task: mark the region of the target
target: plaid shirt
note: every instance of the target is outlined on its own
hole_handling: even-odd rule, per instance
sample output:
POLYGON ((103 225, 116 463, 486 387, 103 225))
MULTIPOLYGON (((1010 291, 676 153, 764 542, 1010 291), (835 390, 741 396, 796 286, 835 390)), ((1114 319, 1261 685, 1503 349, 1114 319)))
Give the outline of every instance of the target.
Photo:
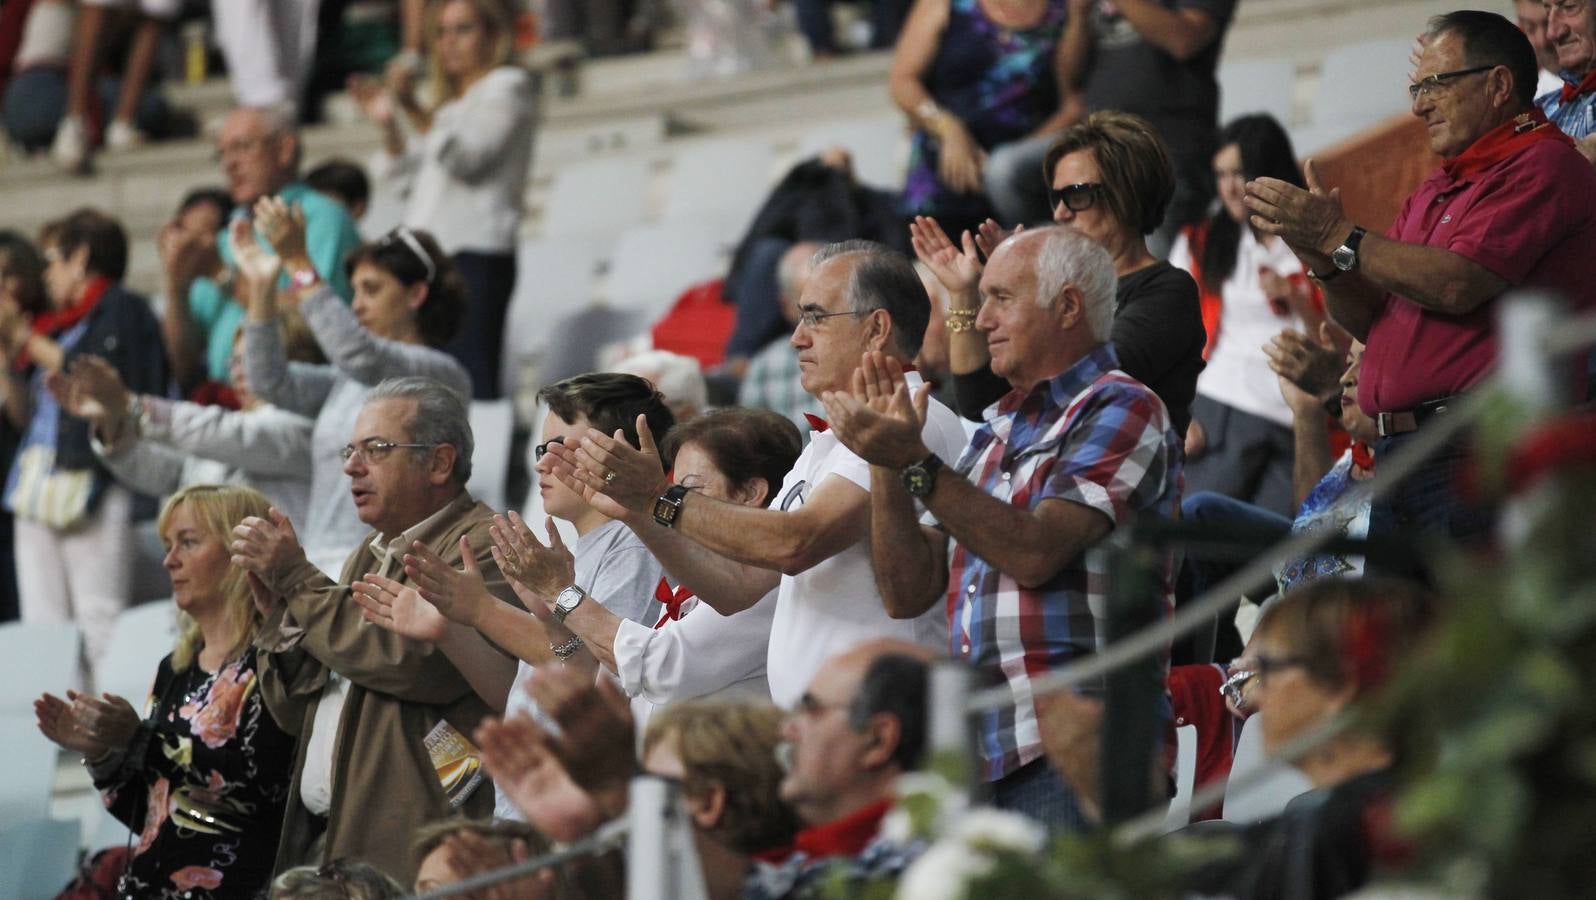
MULTIPOLYGON (((1564 133, 1577 140, 1596 133, 1596 92, 1587 92, 1564 103, 1561 89, 1545 93, 1536 99, 1536 103, 1551 121, 1564 133)), ((1572 81, 1577 84, 1581 75, 1574 75, 1572 81)))
MULTIPOLYGON (((1121 540, 1118 528, 1146 511, 1174 517, 1179 505, 1182 451, 1163 404, 1151 390, 1122 372, 1110 345, 1102 345, 1065 372, 1024 394, 1012 392, 992 408, 958 463, 957 470, 994 497, 1030 511, 1045 499, 1071 501, 1102 513, 1115 527, 1099 546, 1115 545, 1121 540)), ((978 744, 988 782, 998 780, 1044 754, 1030 688, 1031 680, 1100 646, 1107 587, 1106 561, 1090 551, 1079 555, 1038 588, 1023 588, 1010 576, 955 543, 949 581, 950 646, 952 655, 1005 680, 1014 692, 1014 706, 982 716, 978 744)), ((1164 574, 1166 613, 1173 610, 1174 562, 1171 555, 1164 574)))

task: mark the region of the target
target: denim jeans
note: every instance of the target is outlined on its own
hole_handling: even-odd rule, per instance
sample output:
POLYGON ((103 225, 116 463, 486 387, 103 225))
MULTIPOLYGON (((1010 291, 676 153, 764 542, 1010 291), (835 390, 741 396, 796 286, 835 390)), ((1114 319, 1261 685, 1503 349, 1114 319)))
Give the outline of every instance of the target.
POLYGON ((1001 779, 990 784, 992 804, 1000 809, 1025 815, 1046 826, 1050 833, 1085 832, 1093 827, 1085 818, 1078 807, 1073 790, 1045 757, 1025 765, 1001 779))

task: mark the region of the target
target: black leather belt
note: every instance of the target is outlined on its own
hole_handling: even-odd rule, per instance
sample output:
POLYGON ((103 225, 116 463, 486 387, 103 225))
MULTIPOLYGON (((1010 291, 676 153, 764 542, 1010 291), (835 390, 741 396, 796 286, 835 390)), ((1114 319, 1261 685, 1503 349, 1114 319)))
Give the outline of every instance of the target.
POLYGON ((1450 407, 1461 399, 1461 394, 1424 402, 1419 404, 1409 411, 1391 413, 1385 412, 1376 414, 1375 422, 1380 437, 1388 437, 1412 432, 1417 430, 1429 419, 1447 412, 1450 407))

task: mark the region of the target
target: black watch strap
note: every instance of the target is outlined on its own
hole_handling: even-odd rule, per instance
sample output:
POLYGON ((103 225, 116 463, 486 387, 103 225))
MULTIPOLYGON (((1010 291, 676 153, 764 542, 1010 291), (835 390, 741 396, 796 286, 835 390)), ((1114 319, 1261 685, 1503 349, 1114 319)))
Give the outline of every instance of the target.
POLYGON ((653 517, 658 524, 667 527, 674 527, 682 509, 683 499, 690 488, 683 485, 676 484, 671 486, 656 500, 653 511, 653 517))

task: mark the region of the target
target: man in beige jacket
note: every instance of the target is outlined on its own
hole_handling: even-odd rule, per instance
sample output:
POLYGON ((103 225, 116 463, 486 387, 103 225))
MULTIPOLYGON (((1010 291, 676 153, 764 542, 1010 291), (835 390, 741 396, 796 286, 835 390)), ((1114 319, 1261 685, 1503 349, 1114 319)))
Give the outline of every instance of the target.
POLYGON ((473 630, 438 620, 429 641, 403 637, 366 621, 352 593, 357 582, 386 584, 391 591, 409 590, 403 557, 422 545, 468 575, 462 553, 469 552, 489 591, 507 603, 520 604, 491 559, 489 529, 494 512, 464 491, 471 467, 472 439, 464 400, 435 380, 413 377, 387 380, 372 391, 356 420, 344 455, 357 513, 374 530, 347 562, 336 584, 307 561, 288 520, 274 509, 270 519, 246 518, 234 531, 233 560, 257 581, 257 596, 272 607, 258 643, 264 649, 261 682, 269 704, 308 700, 277 868, 349 857, 371 862, 406 884, 415 877, 409 844, 417 826, 458 812, 478 818, 492 813, 495 792, 481 771, 468 737, 484 716, 502 709, 516 664, 473 630))

